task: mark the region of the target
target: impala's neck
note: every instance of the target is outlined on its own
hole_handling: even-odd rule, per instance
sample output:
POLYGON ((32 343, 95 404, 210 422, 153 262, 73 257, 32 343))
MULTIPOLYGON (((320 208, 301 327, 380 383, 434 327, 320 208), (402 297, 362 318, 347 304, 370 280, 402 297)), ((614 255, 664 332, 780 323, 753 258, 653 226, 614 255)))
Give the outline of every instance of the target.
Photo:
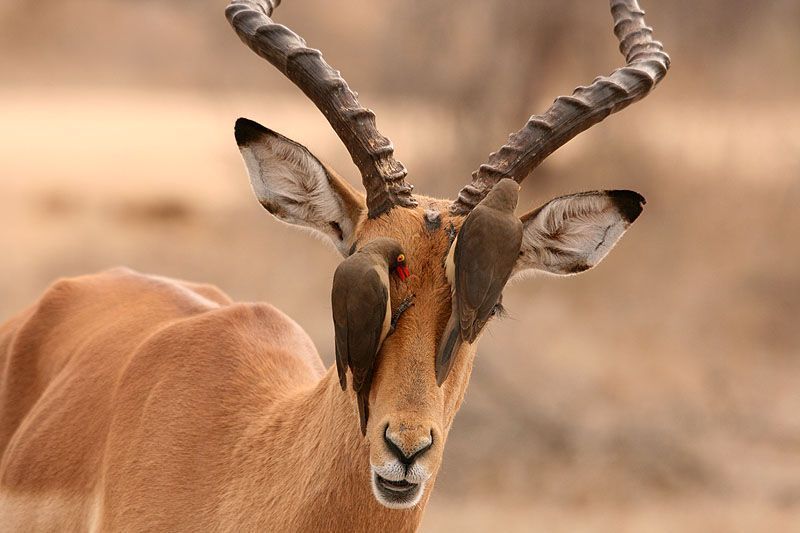
POLYGON ((419 505, 407 510, 391 510, 378 503, 372 494, 368 443, 359 431, 358 418, 350 391, 346 394, 341 390, 335 370, 332 366, 314 387, 291 391, 277 401, 252 424, 236 451, 235 469, 238 473, 232 488, 237 493, 227 515, 237 517, 240 525, 243 517, 259 529, 279 524, 284 530, 321 531, 413 531, 417 528, 433 484, 432 479, 419 505))

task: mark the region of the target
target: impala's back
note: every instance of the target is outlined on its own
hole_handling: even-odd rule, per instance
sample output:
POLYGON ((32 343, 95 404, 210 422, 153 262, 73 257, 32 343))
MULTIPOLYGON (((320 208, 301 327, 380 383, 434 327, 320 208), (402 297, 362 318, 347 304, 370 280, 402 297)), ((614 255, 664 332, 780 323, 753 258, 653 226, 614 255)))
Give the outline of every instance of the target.
POLYGON ((102 525, 104 530, 136 529, 142 531, 157 524, 157 530, 192 530, 193 522, 207 526, 232 470, 219 450, 230 450, 242 432, 255 395, 263 408, 273 398, 316 381, 323 371, 311 341, 295 323, 267 304, 234 304, 216 288, 142 275, 123 268, 55 283, 34 306, 0 328, 0 451, 0 519, 3 531, 85 531, 102 525), (271 387, 259 386, 269 374, 271 387), (116 510, 101 517, 101 508, 116 510))

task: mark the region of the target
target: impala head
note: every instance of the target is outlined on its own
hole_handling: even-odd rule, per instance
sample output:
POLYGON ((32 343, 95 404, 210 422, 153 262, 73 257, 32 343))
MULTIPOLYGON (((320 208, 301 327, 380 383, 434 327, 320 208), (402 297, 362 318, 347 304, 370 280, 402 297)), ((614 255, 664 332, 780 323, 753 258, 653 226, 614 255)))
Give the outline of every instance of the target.
MULTIPOLYGON (((307 228, 328 238, 344 258, 378 236, 392 237, 401 243, 412 275, 404 281, 392 276, 391 298, 393 311, 413 297, 413 304, 402 312, 395 331, 383 343, 371 391, 367 433, 374 496, 386 507, 404 508, 416 504, 423 495, 425 483, 438 471, 447 433, 467 387, 477 343, 464 343, 444 384, 437 386, 434 365, 435 354, 451 310, 451 287, 445 274, 445 257, 465 217, 500 179, 507 177, 521 183, 548 155, 582 131, 649 93, 665 74, 670 62, 660 43, 654 41, 635 0, 611 0, 614 29, 627 65, 557 101, 542 115, 534 116, 474 173, 471 182, 462 188, 454 202, 413 195, 403 165, 394 159, 392 143, 377 131, 373 113, 362 107, 339 73, 326 64, 318 51, 306 47, 303 39, 269 18, 280 0, 234 0, 226 14, 242 41, 291 79, 321 110, 343 142, 360 171, 367 196, 362 195, 301 145, 252 121, 239 118, 234 132, 260 204, 282 222, 307 228)), ((632 191, 593 191, 557 198, 521 216, 524 226, 523 244, 513 275, 539 271, 561 276, 582 272, 598 264, 642 211, 643 197, 632 191)), ((352 431, 359 431, 354 394, 353 401, 352 431)))

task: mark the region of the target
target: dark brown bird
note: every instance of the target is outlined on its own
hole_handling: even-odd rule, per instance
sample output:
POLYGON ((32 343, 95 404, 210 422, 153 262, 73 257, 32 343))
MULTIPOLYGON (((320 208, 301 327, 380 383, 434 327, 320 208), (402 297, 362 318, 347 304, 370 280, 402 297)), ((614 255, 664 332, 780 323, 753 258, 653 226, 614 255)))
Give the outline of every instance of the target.
POLYGON ((468 215, 452 245, 446 261, 446 272, 453 292, 451 315, 445 330, 436 359, 436 372, 437 382, 440 386, 447 377, 453 362, 453 357, 463 341, 473 343, 497 306, 504 287, 511 274, 520 251, 523 230, 521 221, 514 213, 518 199, 519 185, 512 179, 504 179, 499 181, 487 195, 468 215))
POLYGON ((332 293, 332 307, 335 332, 335 344, 337 368, 342 391, 347 387, 347 367, 352 371, 353 388, 357 396, 362 434, 365 434, 369 411, 368 400, 375 365, 380 347, 392 328, 392 317, 390 299, 390 275, 395 273, 403 282, 410 274, 403 250, 396 240, 388 238, 378 238, 370 242, 339 265, 334 274, 332 293))

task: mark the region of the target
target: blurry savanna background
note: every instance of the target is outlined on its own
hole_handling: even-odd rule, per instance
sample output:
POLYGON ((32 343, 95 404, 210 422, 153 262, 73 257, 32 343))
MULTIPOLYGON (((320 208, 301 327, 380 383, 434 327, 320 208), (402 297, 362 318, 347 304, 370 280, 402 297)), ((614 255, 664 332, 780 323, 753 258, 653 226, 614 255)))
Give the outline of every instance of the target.
MULTIPOLYGON (((644 215, 597 269, 569 279, 536 278, 511 285, 504 295, 510 317, 493 325, 481 344, 470 388, 447 445, 444 465, 422 527, 423 531, 800 532, 800 106, 800 3, 794 0, 642 0, 651 24, 673 58, 673 69, 653 95, 585 133, 555 154, 524 183, 520 213, 560 194, 598 188, 631 188, 648 198, 644 215)), ((215 283, 236 299, 271 301, 307 329, 327 363, 333 362, 329 292, 337 255, 331 248, 277 222, 255 202, 233 138, 233 120, 246 115, 302 143, 357 184, 359 180, 350 158, 320 113, 282 75, 241 45, 223 17, 224 0, 1 0, 0 11, 0 321, 31 303, 53 279, 122 265, 174 277, 215 283)), ((378 115, 378 127, 393 140, 420 193, 452 198, 486 156, 554 98, 621 65, 606 0, 337 0, 286 0, 275 16, 317 46, 378 115)))

